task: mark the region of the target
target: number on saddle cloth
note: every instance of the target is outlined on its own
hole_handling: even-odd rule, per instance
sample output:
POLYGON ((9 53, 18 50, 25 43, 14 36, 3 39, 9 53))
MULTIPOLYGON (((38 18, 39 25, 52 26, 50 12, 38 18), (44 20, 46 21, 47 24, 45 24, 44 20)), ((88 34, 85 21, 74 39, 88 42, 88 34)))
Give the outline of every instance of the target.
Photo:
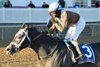
POLYGON ((83 44, 79 45, 81 51, 84 57, 83 61, 82 59, 81 61, 79 58, 78 63, 79 64, 87 62, 95 63, 95 57, 93 49, 92 50, 91 46, 88 45, 90 44, 83 44))

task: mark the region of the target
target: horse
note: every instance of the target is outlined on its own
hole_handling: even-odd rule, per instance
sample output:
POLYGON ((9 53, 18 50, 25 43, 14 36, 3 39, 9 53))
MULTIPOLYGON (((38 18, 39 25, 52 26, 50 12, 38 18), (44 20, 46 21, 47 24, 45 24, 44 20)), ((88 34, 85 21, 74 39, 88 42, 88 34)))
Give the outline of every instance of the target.
POLYGON ((18 53, 16 52, 20 51, 25 48, 28 47, 32 49, 36 52, 38 59, 38 67, 100 67, 100 52, 99 54, 100 50, 100 43, 94 43, 88 44, 92 47, 95 54, 95 63, 88 62, 80 64, 79 65, 76 61, 74 64, 71 58, 71 53, 66 46, 66 44, 62 41, 64 40, 57 40, 54 38, 50 36, 39 31, 35 28, 32 27, 32 26, 25 24, 26 25, 22 25, 22 26, 16 34, 13 39, 10 43, 6 48, 6 50, 7 54, 12 55, 15 53, 18 53))

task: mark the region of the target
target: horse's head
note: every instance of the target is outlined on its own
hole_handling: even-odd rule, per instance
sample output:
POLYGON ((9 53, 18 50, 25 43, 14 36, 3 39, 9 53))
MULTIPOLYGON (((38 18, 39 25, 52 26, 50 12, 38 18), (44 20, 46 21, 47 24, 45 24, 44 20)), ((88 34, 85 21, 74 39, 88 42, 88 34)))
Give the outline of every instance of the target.
POLYGON ((8 45, 6 49, 8 55, 9 54, 11 55, 17 52, 18 51, 22 50, 24 48, 28 47, 30 43, 30 37, 28 36, 28 32, 30 28, 30 25, 22 25, 21 29, 20 29, 14 37, 14 38, 10 44, 8 45))

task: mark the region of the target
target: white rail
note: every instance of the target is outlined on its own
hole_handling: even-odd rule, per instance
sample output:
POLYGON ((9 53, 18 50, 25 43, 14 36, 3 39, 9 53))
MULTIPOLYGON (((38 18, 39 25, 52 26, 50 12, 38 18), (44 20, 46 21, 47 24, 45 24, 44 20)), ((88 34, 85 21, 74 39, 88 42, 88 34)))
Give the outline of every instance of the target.
MULTIPOLYGON (((0 23, 25 23, 23 22, 28 23, 46 23, 49 17, 48 11, 47 10, 49 9, 39 8, 32 8, 34 9, 28 8, 0 8, 0 23)), ((88 22, 100 22, 100 8, 79 8, 78 10, 80 14, 83 16, 87 23, 88 22)), ((71 10, 76 12, 77 10, 78 9, 73 8, 67 9, 67 8, 64 10, 71 10)))

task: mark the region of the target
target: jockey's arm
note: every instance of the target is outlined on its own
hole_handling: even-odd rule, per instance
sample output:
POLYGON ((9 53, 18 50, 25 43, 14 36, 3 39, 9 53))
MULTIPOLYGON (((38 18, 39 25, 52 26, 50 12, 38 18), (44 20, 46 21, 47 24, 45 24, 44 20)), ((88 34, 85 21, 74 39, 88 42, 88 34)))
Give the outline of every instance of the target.
POLYGON ((66 12, 63 12, 61 16, 61 19, 56 17, 55 20, 58 21, 54 23, 54 24, 59 31, 62 32, 66 26, 67 24, 67 17, 66 12))
POLYGON ((54 26, 54 22, 51 27, 49 29, 50 32, 54 32, 56 29, 55 24, 54 26))

